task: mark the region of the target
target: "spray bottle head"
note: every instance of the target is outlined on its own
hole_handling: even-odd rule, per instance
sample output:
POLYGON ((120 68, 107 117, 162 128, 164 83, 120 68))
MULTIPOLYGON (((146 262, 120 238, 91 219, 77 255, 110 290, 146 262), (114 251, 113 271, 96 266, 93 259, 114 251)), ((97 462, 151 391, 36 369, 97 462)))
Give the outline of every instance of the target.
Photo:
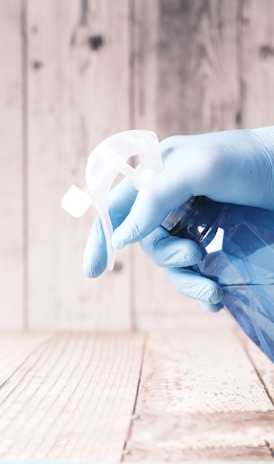
POLYGON ((101 220, 104 232, 108 257, 107 266, 109 270, 113 269, 114 263, 114 250, 111 245, 111 238, 113 230, 108 211, 108 195, 112 185, 116 177, 120 173, 129 178, 135 187, 139 189, 162 170, 162 165, 158 140, 156 134, 150 131, 136 130, 131 130, 118 133, 102 141, 89 155, 85 173, 86 179, 86 188, 83 190, 73 184, 62 200, 62 208, 75 217, 81 217, 88 209, 92 204, 96 208, 101 220), (129 158, 137 155, 138 161, 137 167, 132 167, 128 162, 129 158))

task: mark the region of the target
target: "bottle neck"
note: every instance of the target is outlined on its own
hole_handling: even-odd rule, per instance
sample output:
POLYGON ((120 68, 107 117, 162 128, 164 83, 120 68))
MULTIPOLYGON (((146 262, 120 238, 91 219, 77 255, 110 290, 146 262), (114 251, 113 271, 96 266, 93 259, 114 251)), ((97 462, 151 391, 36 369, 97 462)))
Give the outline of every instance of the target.
POLYGON ((211 241, 215 234, 218 226, 218 217, 223 206, 223 203, 216 202, 202 196, 196 196, 198 197, 193 197, 174 211, 170 213, 163 223, 162 225, 172 235, 184 238, 188 238, 193 240, 204 248, 211 241))

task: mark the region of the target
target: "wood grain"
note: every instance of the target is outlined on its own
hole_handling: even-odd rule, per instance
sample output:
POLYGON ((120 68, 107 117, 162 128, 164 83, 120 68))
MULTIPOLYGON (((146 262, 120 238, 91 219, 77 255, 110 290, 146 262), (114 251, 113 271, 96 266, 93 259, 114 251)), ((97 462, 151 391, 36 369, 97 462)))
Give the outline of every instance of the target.
POLYGON ((22 0, 13 0, 9 2, 0 1, 0 60, 1 64, 0 83, 0 99, 1 103, 0 120, 0 138, 1 144, 0 167, 0 214, 1 218, 0 247, 1 308, 0 315, 0 327, 5 327, 11 329, 17 329, 22 327, 24 323, 24 252, 25 232, 23 215, 25 211, 24 180, 24 171, 25 167, 23 133, 23 106, 24 102, 23 89, 23 54, 24 40, 21 27, 21 18, 22 0))
POLYGON ((239 332, 239 335, 252 363, 258 374, 267 394, 274 405, 274 373, 273 364, 258 347, 247 338, 242 336, 239 332))
POLYGON ((119 272, 109 273, 93 282, 82 276, 82 257, 89 230, 94 214, 90 213, 77 221, 61 210, 60 204, 62 196, 72 183, 83 186, 85 181, 84 176, 87 156, 93 147, 108 135, 128 128, 128 88, 129 84, 128 51, 128 18, 127 1, 123 0, 110 4, 106 1, 85 1, 63 0, 57 1, 29 0, 27 17, 29 47, 28 66, 29 81, 28 86, 29 107, 28 116, 29 160, 28 170, 29 234, 29 328, 118 329, 128 329, 131 323, 130 306, 130 265, 122 266, 128 258, 128 249, 119 254, 119 272))
POLYGON ((186 134, 233 128, 237 125, 236 116, 240 90, 238 78, 238 61, 239 45, 238 40, 239 6, 240 2, 234 0, 221 2, 214 0, 207 2, 201 0, 181 2, 177 0, 170 2, 160 1, 161 9, 159 29, 158 68, 158 93, 161 104, 160 109, 157 114, 158 130, 162 137, 175 134, 186 134))
POLYGON ((181 462, 189 460, 252 460, 269 461, 273 459, 270 449, 274 442, 273 418, 274 414, 273 403, 265 392, 265 388, 232 330, 226 329, 216 331, 214 329, 183 331, 170 334, 155 334, 147 339, 142 376, 136 409, 130 436, 126 447, 125 462, 181 462))
POLYGON ((17 369, 0 390, 0 403, 1 407, 0 424, 1 439, 0 444, 0 458, 31 459, 68 460, 102 462, 119 462, 122 454, 125 439, 127 435, 136 394, 142 358, 143 335, 117 334, 64 334, 53 336, 39 346, 19 364, 17 369))
POLYGON ((46 343, 47 340, 51 338, 51 333, 28 333, 21 331, 19 332, 1 332, 0 337, 0 388, 9 381, 12 376, 17 370, 36 349, 46 343))
POLYGON ((272 19, 274 14, 274 3, 268 0, 264 0, 259 3, 255 1, 247 1, 243 2, 242 20, 242 36, 241 40, 242 44, 241 71, 239 78, 242 83, 242 124, 246 127, 260 127, 268 125, 273 125, 274 113, 273 105, 269 103, 273 101, 274 95, 274 75, 273 71, 274 57, 274 27, 272 19))

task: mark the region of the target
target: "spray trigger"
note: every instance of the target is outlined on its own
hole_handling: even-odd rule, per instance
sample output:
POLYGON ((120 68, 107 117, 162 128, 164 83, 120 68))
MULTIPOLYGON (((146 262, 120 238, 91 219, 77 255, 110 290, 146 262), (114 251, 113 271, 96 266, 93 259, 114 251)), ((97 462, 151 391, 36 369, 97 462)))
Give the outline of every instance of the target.
POLYGON ((131 180, 136 189, 140 189, 144 185, 151 181, 153 177, 159 173, 162 169, 162 164, 158 139, 154 132, 142 130, 129 130, 112 135, 98 144, 90 154, 88 158, 85 175, 86 179, 86 188, 83 190, 73 184, 62 199, 62 208, 74 217, 81 217, 89 208, 92 205, 96 208, 101 220, 104 232, 107 250, 107 266, 110 271, 113 268, 115 251, 111 245, 111 238, 113 230, 108 210, 108 198, 109 192, 116 177, 120 173, 131 180), (136 167, 132 167, 128 162, 128 159, 133 156, 138 156, 138 163, 136 167))

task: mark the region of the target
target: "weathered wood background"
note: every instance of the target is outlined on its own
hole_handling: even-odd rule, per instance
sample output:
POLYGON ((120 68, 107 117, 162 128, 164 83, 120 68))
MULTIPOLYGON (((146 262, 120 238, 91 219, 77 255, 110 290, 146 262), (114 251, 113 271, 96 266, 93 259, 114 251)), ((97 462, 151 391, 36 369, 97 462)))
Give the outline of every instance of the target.
POLYGON ((268 0, 0 0, 0 140, 1 144, 0 169, 1 260, 0 265, 1 297, 0 327, 14 329, 28 328, 79 329, 113 329, 179 327, 187 312, 202 311, 196 304, 178 295, 167 281, 163 273, 150 264, 138 246, 129 247, 119 253, 117 269, 92 282, 82 276, 82 254, 93 215, 89 214, 78 220, 70 218, 60 207, 61 197, 72 182, 82 186, 87 155, 97 142, 114 132, 131 128, 155 129, 160 138, 177 133, 191 133, 274 124, 274 1, 268 0))

